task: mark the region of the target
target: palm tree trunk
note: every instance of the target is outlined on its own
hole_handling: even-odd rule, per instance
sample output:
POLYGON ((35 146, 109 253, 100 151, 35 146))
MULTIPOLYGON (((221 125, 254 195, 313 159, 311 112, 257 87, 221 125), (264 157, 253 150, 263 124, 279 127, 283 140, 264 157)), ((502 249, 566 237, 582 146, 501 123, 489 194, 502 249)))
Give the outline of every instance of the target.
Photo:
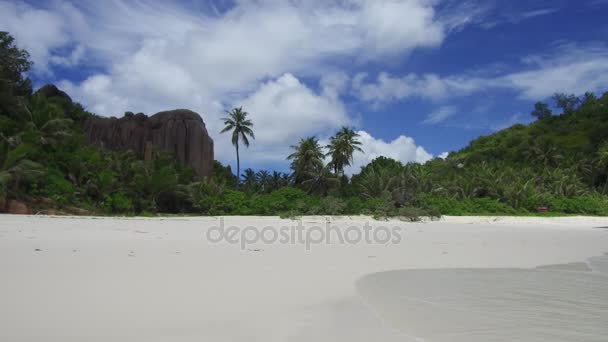
POLYGON ((237 163, 237 188, 240 183, 240 162, 239 153, 239 149, 238 140, 236 145, 237 163))

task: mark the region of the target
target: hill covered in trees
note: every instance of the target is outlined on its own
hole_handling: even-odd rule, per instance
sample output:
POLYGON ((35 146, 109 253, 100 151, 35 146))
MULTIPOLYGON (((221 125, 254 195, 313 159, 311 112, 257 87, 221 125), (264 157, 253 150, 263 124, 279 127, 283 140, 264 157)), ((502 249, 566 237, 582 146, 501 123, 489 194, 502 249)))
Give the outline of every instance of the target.
MULTIPOLYGON (((31 66, 27 52, 17 48, 8 32, 0 35, 0 206, 13 212, 97 214, 147 214, 170 213, 206 215, 351 215, 366 214, 380 217, 397 216, 414 219, 422 215, 505 214, 534 214, 539 207, 548 207, 551 212, 565 214, 608 215, 608 93, 599 98, 590 93, 582 97, 556 95, 554 100, 563 113, 553 115, 546 104, 537 103, 532 114, 539 119, 531 125, 517 125, 494 134, 476 139, 460 151, 452 153, 445 159, 435 159, 424 164, 406 164, 382 156, 362 168, 359 173, 349 178, 342 172, 360 148, 357 135, 352 129, 344 128, 331 138, 329 146, 321 146, 317 137, 306 137, 293 147, 293 153, 285 158, 291 162, 291 174, 245 169, 239 181, 230 168, 215 162, 212 177, 201 179, 189 168, 177 162, 174 155, 160 151, 151 160, 145 161, 133 152, 113 152, 86 143, 83 131, 84 122, 93 114, 64 96, 51 96, 43 89, 33 94, 31 82, 24 76, 31 66)), ((227 130, 238 136, 254 138, 255 116, 248 120, 241 108, 226 118, 227 130)))

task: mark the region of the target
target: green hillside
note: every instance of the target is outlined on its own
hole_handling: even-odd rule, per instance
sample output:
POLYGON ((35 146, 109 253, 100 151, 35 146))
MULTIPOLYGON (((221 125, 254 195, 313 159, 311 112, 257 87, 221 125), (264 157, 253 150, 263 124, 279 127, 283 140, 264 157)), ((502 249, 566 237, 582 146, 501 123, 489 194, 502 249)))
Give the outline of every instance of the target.
POLYGON ((582 159, 588 161, 595 158, 598 151, 606 141, 608 134, 608 103, 605 96, 599 99, 589 93, 573 111, 539 120, 527 126, 519 124, 491 135, 478 138, 472 142, 468 146, 457 153, 458 157, 474 160, 499 160, 522 164, 542 162, 529 153, 553 152, 566 159, 582 159))

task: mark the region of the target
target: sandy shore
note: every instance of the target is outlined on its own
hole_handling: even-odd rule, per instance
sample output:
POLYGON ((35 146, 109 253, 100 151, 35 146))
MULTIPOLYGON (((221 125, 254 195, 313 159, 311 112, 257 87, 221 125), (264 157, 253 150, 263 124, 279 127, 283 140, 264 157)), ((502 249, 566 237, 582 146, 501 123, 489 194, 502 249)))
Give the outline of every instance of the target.
MULTIPOLYGON (((585 316, 593 329, 608 316, 608 297, 594 285, 606 279, 590 267, 559 269, 545 278, 526 275, 529 270, 517 270, 505 275, 505 269, 528 269, 544 265, 580 263, 608 252, 608 218, 496 218, 448 217, 436 222, 419 223, 381 222, 361 217, 339 218, 305 217, 300 221, 306 232, 329 226, 343 233, 351 227, 386 232, 399 231, 399 239, 385 244, 363 239, 357 243, 320 242, 310 243, 266 243, 260 239, 248 243, 211 242, 209 233, 220 225, 220 217, 139 219, 9 216, 0 214, 0 341, 7 341, 296 341, 415 341, 414 337, 440 341, 488 341, 488 334, 472 334, 471 329, 460 330, 457 339, 449 328, 456 316, 467 324, 492 327, 492 321, 506 319, 517 320, 519 311, 523 323, 538 312, 525 305, 531 301, 496 296, 507 284, 526 283, 519 293, 525 293, 530 287, 541 290, 527 296, 541 301, 543 292, 552 301, 576 290, 551 287, 566 282, 560 272, 582 273, 568 279, 584 279, 585 289, 591 289, 591 297, 574 297, 575 301, 591 303, 600 321, 585 316), (501 304, 510 316, 478 321, 484 311, 452 311, 467 305, 500 312, 501 304), (436 316, 436 308, 419 302, 429 300, 428 295, 452 306, 437 306, 446 316, 436 316), (441 317, 441 321, 423 324, 418 319, 428 317, 441 317), (479 285, 480 298, 471 295, 471 284, 479 285), (441 331, 451 335, 433 335, 435 327, 447 327, 441 331), (431 269, 422 276, 407 272, 431 269)), ((276 230, 297 225, 295 221, 260 217, 226 217, 223 228, 234 227, 242 233, 249 225, 259 230, 269 226, 276 230)), ((554 302, 553 314, 575 315, 577 309, 554 302)), ((515 340, 534 340, 522 329, 515 340)), ((320 229, 308 236, 318 241, 320 229)), ((578 340, 594 341, 592 334, 578 340)), ((494 326, 497 335, 506 333, 494 326)), ((592 333, 605 332, 599 327, 592 333)))

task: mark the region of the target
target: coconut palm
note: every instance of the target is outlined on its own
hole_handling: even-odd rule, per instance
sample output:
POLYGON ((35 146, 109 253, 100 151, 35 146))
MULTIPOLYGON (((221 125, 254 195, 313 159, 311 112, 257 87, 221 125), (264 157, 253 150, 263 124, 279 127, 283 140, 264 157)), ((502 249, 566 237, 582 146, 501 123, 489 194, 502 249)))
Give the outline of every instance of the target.
POLYGON ((57 145, 63 139, 71 135, 71 130, 72 120, 63 117, 62 109, 56 105, 50 103, 40 95, 34 95, 28 106, 24 106, 24 117, 26 120, 24 130, 21 134, 23 139, 42 146, 46 146, 57 145))
POLYGON ((597 153, 597 162, 600 167, 601 168, 607 171, 608 171, 608 142, 601 147, 597 153))
MULTIPOLYGON (((602 173, 608 174, 608 143, 605 143, 599 150, 597 154, 597 163, 602 173)), ((606 194, 608 193, 608 180, 607 178, 604 182, 603 193, 606 194)))
POLYGON ((560 164, 564 157, 560 154, 558 150, 555 146, 545 144, 543 145, 536 145, 532 146, 526 151, 524 153, 528 161, 534 162, 544 166, 545 167, 554 167, 560 164))
POLYGON ((360 193, 364 198, 380 198, 384 193, 388 193, 395 188, 397 177, 393 175, 390 171, 381 167, 371 167, 362 175, 358 182, 360 193))
POLYGON ((282 173, 277 171, 273 171, 272 175, 270 177, 270 181, 269 179, 270 185, 269 193, 270 192, 280 188, 280 187, 288 185, 283 183, 282 173))
POLYGON ((242 110, 242 107, 238 107, 226 112, 228 117, 223 118, 224 124, 225 126, 221 133, 232 131, 231 143, 235 146, 237 158, 237 177, 240 177, 240 166, 239 143, 241 140, 245 146, 249 147, 250 143, 248 137, 255 139, 254 133, 252 129, 253 125, 252 121, 246 117, 250 114, 242 110))
POLYGON ((258 184, 261 188, 261 191, 265 193, 270 191, 270 190, 272 186, 271 181, 271 177, 270 173, 266 170, 259 170, 256 176, 258 184))
POLYGON ((307 179, 302 182, 302 186, 304 186, 309 192, 317 194, 323 196, 327 196, 329 190, 339 184, 339 178, 332 173, 329 165, 327 166, 319 165, 311 172, 307 173, 307 179))
POLYGON ((296 150, 286 158, 292 161, 291 168, 294 172, 294 176, 296 184, 300 184, 304 181, 309 178, 309 175, 315 172, 318 168, 323 167, 323 162, 324 154, 317 138, 315 136, 302 139, 298 144, 290 147, 296 150))
POLYGON ((350 166, 353 160, 353 155, 355 151, 364 152, 361 148, 361 142, 358 140, 359 134, 347 127, 343 127, 334 137, 330 138, 330 142, 327 146, 328 150, 327 156, 331 156, 331 160, 330 164, 333 168, 335 173, 339 175, 343 174, 345 166, 350 166))
POLYGON ((250 168, 246 169, 244 172, 241 176, 243 180, 243 184, 246 188, 251 190, 255 188, 258 183, 258 178, 254 170, 250 168))
POLYGON ((292 184, 293 180, 294 179, 293 174, 286 173, 282 173, 281 176, 281 186, 289 186, 292 184))

